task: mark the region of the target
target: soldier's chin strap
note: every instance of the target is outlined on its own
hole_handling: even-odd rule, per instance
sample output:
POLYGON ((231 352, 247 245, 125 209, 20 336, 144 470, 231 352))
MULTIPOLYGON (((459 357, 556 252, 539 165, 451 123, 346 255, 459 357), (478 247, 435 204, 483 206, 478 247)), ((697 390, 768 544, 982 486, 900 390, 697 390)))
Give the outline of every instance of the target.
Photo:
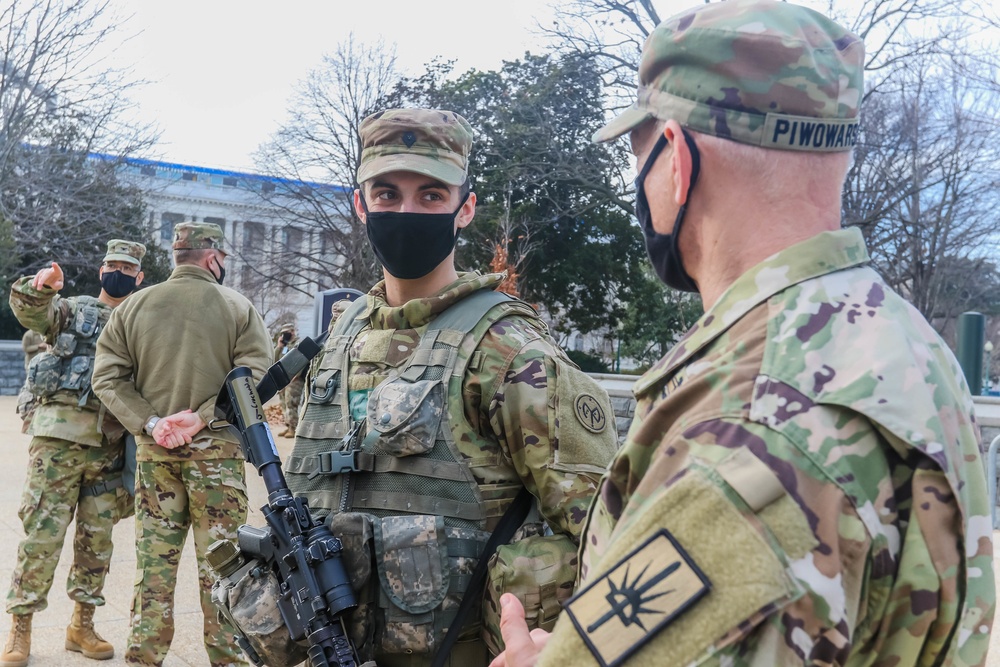
MULTIPOLYGON (((315 339, 305 337, 299 345, 270 367, 256 388, 260 401, 264 404, 290 383, 292 379, 307 369, 311 361, 321 350, 330 332, 325 332, 315 339)), ((225 386, 223 386, 217 396, 215 410, 216 418, 210 422, 209 428, 216 429, 226 428, 232 423, 233 409, 225 386)))

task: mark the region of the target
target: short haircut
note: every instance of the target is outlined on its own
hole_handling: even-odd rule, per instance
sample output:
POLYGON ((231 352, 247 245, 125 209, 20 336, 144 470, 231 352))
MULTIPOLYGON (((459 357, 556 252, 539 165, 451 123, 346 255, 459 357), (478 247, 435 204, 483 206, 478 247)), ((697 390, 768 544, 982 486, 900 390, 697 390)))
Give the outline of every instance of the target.
POLYGON ((173 256, 175 264, 182 265, 198 264, 207 256, 215 252, 215 249, 196 249, 184 248, 182 249, 177 249, 173 251, 173 256))

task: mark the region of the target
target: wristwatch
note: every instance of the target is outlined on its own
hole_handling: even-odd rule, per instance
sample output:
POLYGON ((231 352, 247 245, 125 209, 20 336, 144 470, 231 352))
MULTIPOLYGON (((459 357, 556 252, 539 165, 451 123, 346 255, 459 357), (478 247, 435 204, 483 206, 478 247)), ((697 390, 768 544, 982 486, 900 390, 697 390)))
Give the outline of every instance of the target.
POLYGON ((146 423, 143 428, 143 431, 148 435, 152 436, 153 431, 156 425, 160 419, 158 416, 152 416, 146 423))

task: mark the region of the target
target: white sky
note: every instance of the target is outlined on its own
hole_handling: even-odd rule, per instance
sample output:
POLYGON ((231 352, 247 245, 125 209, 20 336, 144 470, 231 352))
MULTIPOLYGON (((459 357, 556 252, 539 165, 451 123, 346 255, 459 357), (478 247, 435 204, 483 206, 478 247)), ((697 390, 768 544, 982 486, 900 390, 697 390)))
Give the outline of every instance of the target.
POLYGON ((436 56, 457 60, 456 70, 497 68, 504 59, 517 59, 527 50, 542 51, 540 37, 534 33, 535 17, 551 16, 546 0, 437 0, 428 3, 417 0, 283 0, 163 0, 155 1, 115 0, 119 16, 130 16, 120 35, 136 35, 113 52, 112 63, 133 68, 135 76, 151 82, 133 96, 142 118, 156 122, 162 133, 156 159, 208 167, 253 170, 251 154, 279 125, 294 85, 319 64, 320 58, 353 31, 359 41, 397 43, 398 62, 404 73, 417 74, 436 56))

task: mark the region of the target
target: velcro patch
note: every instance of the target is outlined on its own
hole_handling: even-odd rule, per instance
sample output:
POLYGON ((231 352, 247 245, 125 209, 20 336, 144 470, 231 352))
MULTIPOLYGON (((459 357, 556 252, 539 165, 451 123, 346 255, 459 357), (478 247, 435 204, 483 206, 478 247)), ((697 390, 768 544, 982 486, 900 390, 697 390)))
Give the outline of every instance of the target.
POLYGON ((607 427, 607 416, 604 409, 599 401, 592 395, 585 393, 581 393, 576 398, 574 404, 574 413, 578 421, 588 430, 594 433, 600 433, 607 427))
POLYGON ((711 583, 690 557, 666 529, 662 529, 622 559, 608 572, 579 592, 567 602, 565 610, 593 655, 602 667, 616 667, 662 629, 676 619, 711 589, 711 583))

